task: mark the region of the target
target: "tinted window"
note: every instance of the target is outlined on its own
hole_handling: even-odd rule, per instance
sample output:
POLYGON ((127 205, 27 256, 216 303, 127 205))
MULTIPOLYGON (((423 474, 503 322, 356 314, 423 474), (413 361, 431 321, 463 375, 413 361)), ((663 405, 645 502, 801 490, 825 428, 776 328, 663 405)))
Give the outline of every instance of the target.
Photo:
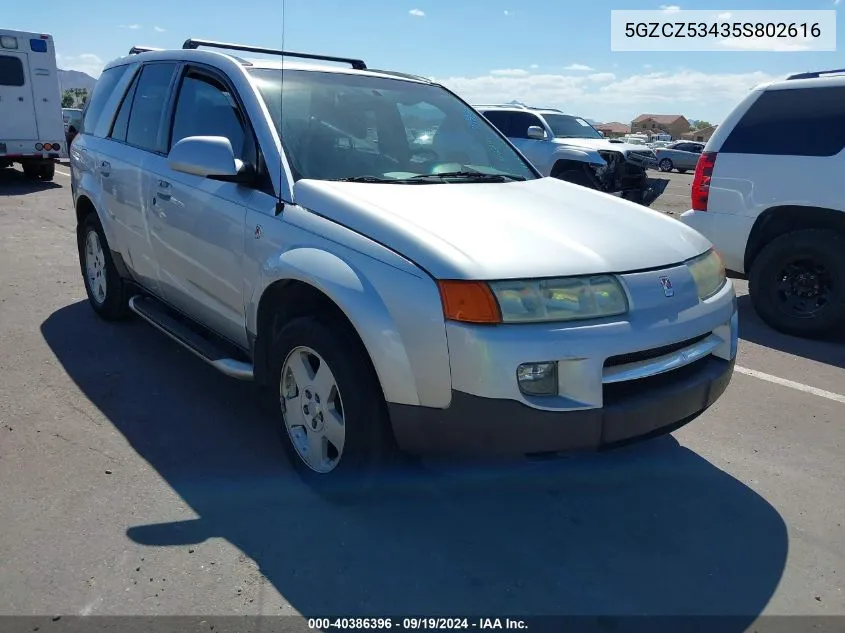
POLYGON ((23 86, 25 83, 25 78, 23 66, 21 61, 18 57, 14 57, 6 55, 0 55, 0 85, 11 86, 23 86))
POLYGON ((506 136, 511 136, 510 117, 510 112, 504 111, 487 111, 482 114, 506 136))
POLYGON ((172 76, 176 65, 172 63, 153 63, 144 66, 137 84, 133 101, 126 138, 127 143, 148 151, 161 151, 161 146, 158 140, 161 121, 172 76))
POLYGON ((84 113, 83 130, 92 134, 94 130, 106 104, 111 96, 115 88, 129 67, 127 66, 118 66, 105 70, 100 76, 88 101, 84 113))
POLYGON ((528 127, 535 126, 545 129, 539 118, 535 115, 525 112, 513 112, 510 119, 511 137, 516 138, 528 138, 527 131, 528 127))
POLYGON ((823 87, 825 88, 775 90, 764 92, 753 104, 724 142, 721 152, 757 154, 810 156, 831 156, 840 152, 845 146, 845 87, 823 87))
POLYGON ((134 97, 138 82, 138 75, 136 75, 120 106, 112 129, 111 138, 126 142, 128 125, 134 97))
POLYGON ((171 146, 184 138, 191 136, 221 136, 229 139, 236 157, 245 158, 243 154, 245 135, 245 126, 236 102, 225 86, 214 79, 204 75, 190 74, 184 78, 179 94, 173 122, 171 146))

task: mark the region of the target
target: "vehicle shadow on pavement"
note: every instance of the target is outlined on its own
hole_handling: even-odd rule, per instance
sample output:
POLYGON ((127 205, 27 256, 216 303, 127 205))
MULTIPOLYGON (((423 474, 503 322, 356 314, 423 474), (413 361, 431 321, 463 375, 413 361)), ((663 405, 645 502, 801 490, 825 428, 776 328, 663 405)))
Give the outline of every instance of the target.
POLYGON ((802 357, 834 367, 845 368, 845 325, 840 331, 825 339, 813 340, 796 337, 781 333, 768 326, 758 315, 754 309, 749 295, 738 296, 737 300, 739 315, 739 337, 743 340, 765 347, 781 351, 791 355, 802 357))
POLYGON ((763 610, 781 579, 788 548, 787 530, 778 512, 751 489, 668 437, 602 454, 531 465, 446 467, 398 471, 373 493, 358 496, 354 503, 333 503, 305 488, 286 462, 278 438, 279 421, 269 419, 257 403, 255 386, 228 380, 142 322, 107 324, 98 320, 84 301, 57 310, 41 326, 42 334, 68 375, 132 446, 197 513, 197 520, 126 526, 129 540, 151 547, 199 544, 212 537, 224 538, 256 562, 265 577, 290 605, 305 616, 470 615, 488 616, 578 614, 707 614, 743 616, 731 622, 739 633, 763 610))
POLYGON ((60 184, 50 181, 43 181, 30 179, 25 177, 22 171, 16 169, 6 168, 0 170, 0 197, 7 196, 21 195, 58 188, 62 188, 60 184))

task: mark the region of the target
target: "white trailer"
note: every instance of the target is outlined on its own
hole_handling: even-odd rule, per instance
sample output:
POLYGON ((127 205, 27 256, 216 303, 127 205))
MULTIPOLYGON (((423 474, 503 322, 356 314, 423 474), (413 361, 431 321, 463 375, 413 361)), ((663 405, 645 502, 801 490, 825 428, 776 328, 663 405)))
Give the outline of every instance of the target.
POLYGON ((28 177, 35 179, 52 180, 57 160, 68 156, 64 132, 61 105, 61 94, 53 39, 51 35, 0 29, 0 168, 7 167, 15 163, 20 164, 28 177))

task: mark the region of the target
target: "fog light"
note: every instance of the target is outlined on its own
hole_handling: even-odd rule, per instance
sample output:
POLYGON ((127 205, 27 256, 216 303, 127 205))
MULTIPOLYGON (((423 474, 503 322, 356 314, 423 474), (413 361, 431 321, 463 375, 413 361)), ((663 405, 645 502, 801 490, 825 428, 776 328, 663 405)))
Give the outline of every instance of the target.
POLYGON ((538 362, 521 364, 517 369, 517 379, 520 391, 525 395, 540 396, 550 396, 557 395, 558 391, 557 378, 557 366, 556 362, 538 362))

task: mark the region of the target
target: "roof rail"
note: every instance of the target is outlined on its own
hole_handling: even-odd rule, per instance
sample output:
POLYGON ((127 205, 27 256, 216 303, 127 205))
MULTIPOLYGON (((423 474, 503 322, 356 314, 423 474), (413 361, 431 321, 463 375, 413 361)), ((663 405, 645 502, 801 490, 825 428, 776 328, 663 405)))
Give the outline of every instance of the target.
POLYGON ((538 107, 525 105, 525 104, 510 103, 508 104, 477 104, 472 107, 479 108, 485 107, 506 108, 511 108, 527 110, 542 110, 558 112, 563 112, 560 109, 547 107, 538 107))
POLYGON ((147 52, 159 51, 164 49, 158 48, 147 47, 139 46, 133 46, 129 51, 129 55, 139 54, 147 52))
POLYGON ((265 54, 300 58, 336 62, 349 63, 353 69, 362 70, 367 70, 366 64, 362 60, 358 59, 313 54, 288 51, 244 45, 197 39, 189 39, 184 42, 182 49, 196 49, 201 46, 206 47, 241 51, 261 54, 265 54))
POLYGON ((842 73, 845 73, 845 69, 837 69, 831 70, 810 72, 800 73, 791 75, 787 77, 787 80, 806 79, 818 78, 823 75, 842 73))

